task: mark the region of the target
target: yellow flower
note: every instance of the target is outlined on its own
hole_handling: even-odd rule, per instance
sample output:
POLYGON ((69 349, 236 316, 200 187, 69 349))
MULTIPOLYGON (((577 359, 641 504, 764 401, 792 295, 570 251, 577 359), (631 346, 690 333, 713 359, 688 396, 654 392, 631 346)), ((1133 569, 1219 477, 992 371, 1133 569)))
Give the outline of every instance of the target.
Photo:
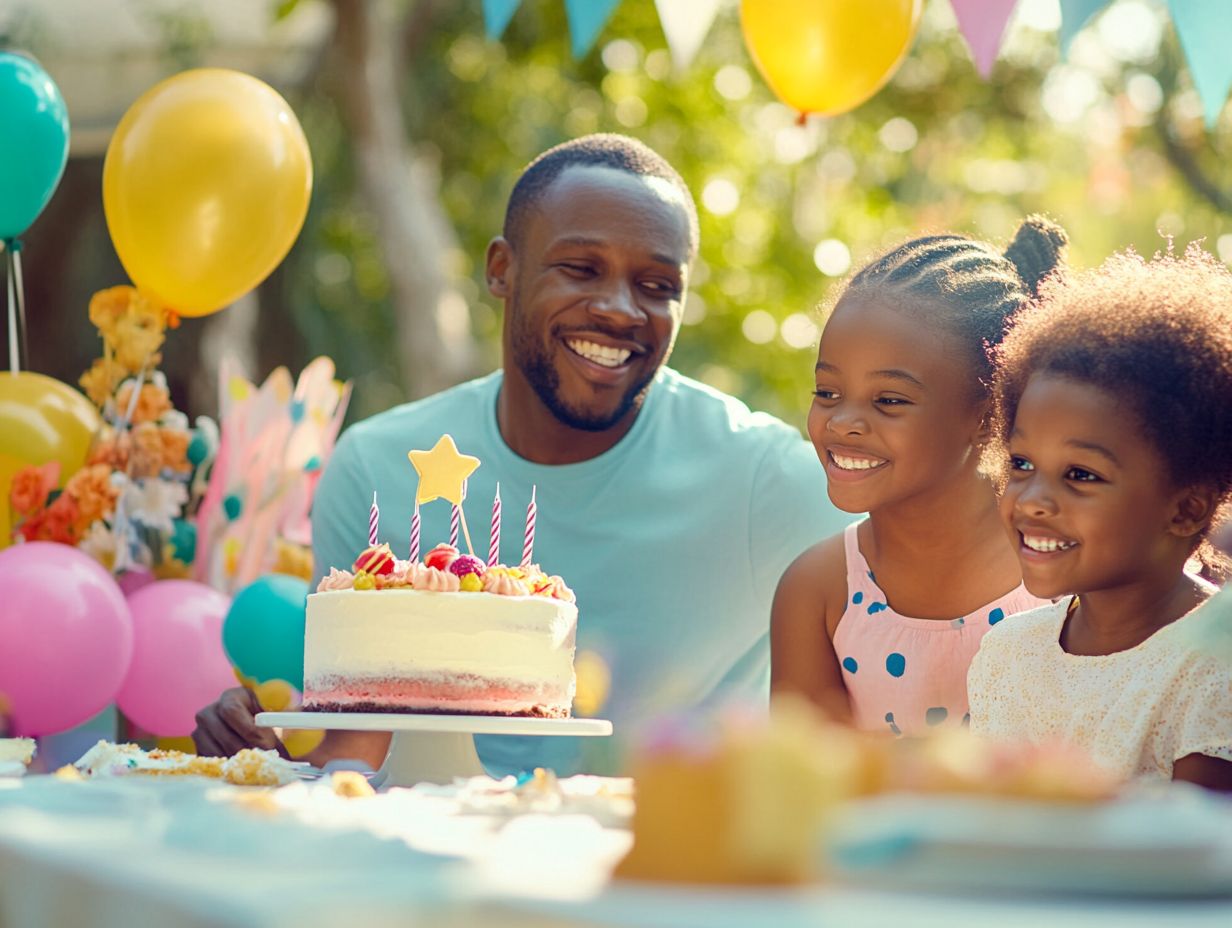
POLYGON ((313 576, 313 564, 311 550, 305 546, 295 544, 283 538, 276 538, 275 543, 275 562, 272 568, 273 573, 285 574, 311 580, 313 576))
POLYGON ((158 580, 172 579, 189 579, 191 571, 188 564, 174 557, 168 557, 154 567, 152 572, 158 580))
POLYGON ((126 373, 125 368, 115 361, 104 358, 95 359, 92 367, 79 378, 79 383, 91 401, 101 408, 112 395, 116 386, 126 373))
POLYGON ((89 306, 89 318, 97 328, 113 354, 116 362, 129 372, 135 373, 146 365, 156 366, 162 358, 158 352, 162 344, 168 320, 166 311, 158 304, 145 298, 132 287, 119 286, 94 293, 89 306))

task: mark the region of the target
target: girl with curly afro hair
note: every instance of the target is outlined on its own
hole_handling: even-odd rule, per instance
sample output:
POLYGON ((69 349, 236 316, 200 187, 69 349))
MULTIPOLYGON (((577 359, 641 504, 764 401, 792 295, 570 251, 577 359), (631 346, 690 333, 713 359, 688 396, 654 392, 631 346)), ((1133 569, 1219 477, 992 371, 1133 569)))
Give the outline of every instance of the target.
POLYGON ((1097 761, 1127 778, 1187 780, 1232 791, 1232 661, 1196 646, 1194 612, 1217 591, 1192 569, 1196 554, 1211 564, 1206 539, 1232 493, 1232 272, 1193 245, 1181 257, 1168 253, 1148 261, 1132 253, 1114 256, 1097 269, 1045 284, 1039 304, 1020 315, 995 353, 994 436, 1003 463, 1001 513, 1019 559, 1026 588, 1055 602, 1015 617, 986 636, 968 676, 972 730, 990 737, 1033 741, 1068 740, 1087 748, 1097 761))

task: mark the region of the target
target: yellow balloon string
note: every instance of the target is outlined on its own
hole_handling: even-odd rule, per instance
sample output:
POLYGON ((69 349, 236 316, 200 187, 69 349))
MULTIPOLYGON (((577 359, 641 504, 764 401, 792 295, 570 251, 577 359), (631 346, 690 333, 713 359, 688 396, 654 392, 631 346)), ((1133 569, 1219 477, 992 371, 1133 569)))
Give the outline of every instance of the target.
POLYGON ((21 357, 28 363, 29 357, 26 315, 25 311, 24 284, 21 259, 22 244, 19 239, 10 239, 5 242, 6 250, 10 255, 10 272, 13 282, 12 286, 16 296, 16 307, 17 323, 20 334, 21 357))
POLYGON ((4 240, 7 289, 7 317, 9 344, 9 356, 10 372, 15 375, 20 372, 20 363, 18 349, 17 315, 15 285, 12 256, 12 252, 10 246, 11 240, 4 240))

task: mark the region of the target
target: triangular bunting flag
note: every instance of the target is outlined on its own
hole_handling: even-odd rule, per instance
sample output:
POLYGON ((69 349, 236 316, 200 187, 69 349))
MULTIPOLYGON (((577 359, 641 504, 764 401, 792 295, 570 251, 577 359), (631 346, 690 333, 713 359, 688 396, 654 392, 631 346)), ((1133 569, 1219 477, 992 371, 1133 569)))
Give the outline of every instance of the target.
POLYGON ((721 5, 721 0, 693 0, 688 4, 675 0, 655 0, 661 23, 675 66, 678 70, 686 69, 699 51, 721 5))
POLYGON ((591 49, 604 26, 621 0, 564 0, 571 39, 571 48, 574 59, 583 58, 591 49))
POLYGON ((1060 0, 1061 20, 1059 35, 1061 53, 1063 57, 1068 55, 1071 44, 1078 33, 1091 22, 1097 13, 1109 4, 1110 0, 1060 0))
POLYGON ((1228 55, 1226 22, 1228 18, 1227 0, 1169 0, 1169 8, 1198 93, 1202 101, 1208 129, 1217 122, 1232 85, 1232 56, 1228 55))
POLYGON ((966 40, 979 73, 986 79, 990 74, 1000 48, 1003 36, 1017 0, 951 0, 960 30, 966 40))
POLYGON ((500 39, 507 27, 512 17, 521 4, 521 0, 483 0, 483 11, 486 35, 489 40, 495 41, 500 39))

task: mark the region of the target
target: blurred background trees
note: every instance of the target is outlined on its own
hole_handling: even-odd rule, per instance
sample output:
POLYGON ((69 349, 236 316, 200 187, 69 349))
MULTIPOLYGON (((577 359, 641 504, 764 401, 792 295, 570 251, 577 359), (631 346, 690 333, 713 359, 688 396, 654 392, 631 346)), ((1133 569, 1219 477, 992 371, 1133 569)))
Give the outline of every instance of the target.
POLYGON ((953 230, 1004 241, 1026 212, 1047 211, 1070 229, 1073 263, 1086 266, 1127 245, 1146 253, 1201 237, 1222 259, 1232 260, 1232 186, 1227 179, 1228 120, 1209 135, 1163 6, 1151 0, 1118 0, 1077 38, 1066 61, 1059 57, 1057 0, 1023 0, 990 82, 978 78, 945 0, 929 0, 917 43, 889 87, 850 115, 803 125, 765 89, 742 46, 735 4, 724 10, 691 68, 676 72, 650 0, 624 0, 587 58, 573 62, 559 0, 525 0, 500 44, 485 41, 479 0, 209 0, 0 0, 0 40, 37 54, 65 93, 74 127, 73 156, 60 191, 27 236, 25 252, 32 368, 73 383, 100 347, 84 312, 91 292, 126 280, 108 239, 101 206, 101 167, 109 128, 141 91, 168 73, 203 64, 239 67, 272 82, 294 106, 309 137, 316 172, 313 201, 303 233, 286 262, 252 298, 205 320, 187 320, 168 340, 165 365, 178 405, 191 414, 214 412, 216 362, 225 350, 240 355, 253 377, 327 353, 355 387, 352 420, 498 365, 500 306, 485 292, 482 258, 517 172, 544 147, 590 131, 619 131, 644 139, 678 167, 699 201, 703 245, 673 366, 797 423, 808 404, 819 304, 831 297, 844 275, 882 248, 919 231, 953 230))

